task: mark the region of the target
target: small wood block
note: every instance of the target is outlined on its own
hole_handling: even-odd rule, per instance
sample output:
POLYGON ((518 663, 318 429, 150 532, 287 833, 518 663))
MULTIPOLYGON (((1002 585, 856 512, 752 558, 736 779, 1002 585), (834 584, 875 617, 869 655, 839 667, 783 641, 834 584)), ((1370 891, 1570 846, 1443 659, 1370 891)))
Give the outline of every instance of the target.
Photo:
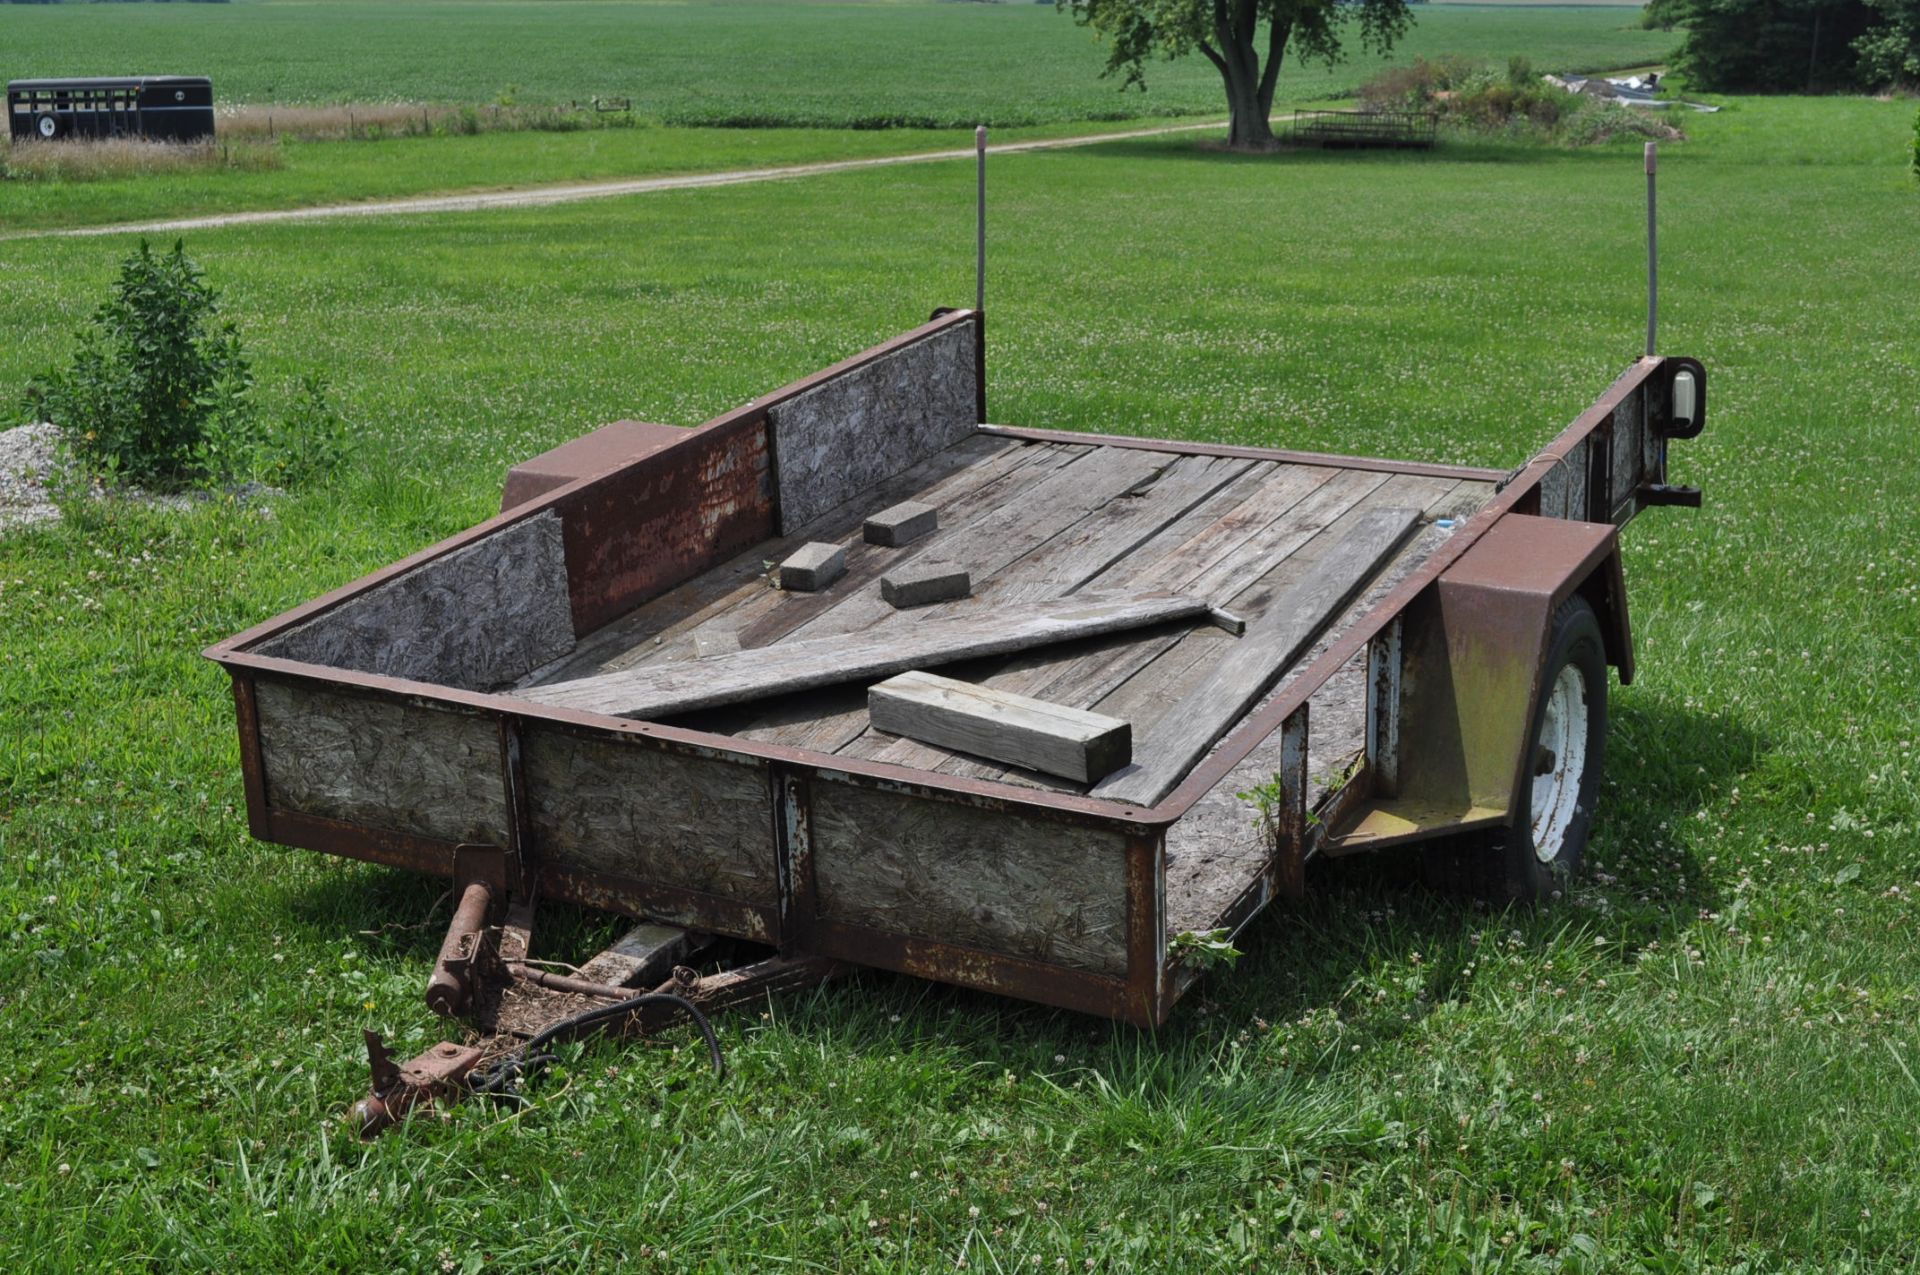
POLYGON ((1081 783, 1094 783, 1131 761, 1131 728, 1126 721, 915 670, 870 687, 868 707, 874 729, 1007 764, 1056 775, 1081 783))
POLYGON ((938 529, 938 512, 935 507, 918 502, 907 501, 895 505, 867 519, 864 525, 864 539, 868 543, 892 547, 904 545, 938 529))
POLYGON ((938 563, 909 563, 883 576, 881 580, 881 592, 884 599, 893 606, 901 609, 967 597, 971 594, 970 573, 964 568, 938 563))
POLYGON ((841 546, 823 542, 811 542, 802 546, 779 565, 779 584, 783 590, 812 592, 823 589, 846 572, 846 553, 841 546))
POLYGON ((695 659, 706 659, 721 655, 734 653, 741 650, 740 638, 736 631, 728 630, 696 633, 693 641, 694 655, 695 659))

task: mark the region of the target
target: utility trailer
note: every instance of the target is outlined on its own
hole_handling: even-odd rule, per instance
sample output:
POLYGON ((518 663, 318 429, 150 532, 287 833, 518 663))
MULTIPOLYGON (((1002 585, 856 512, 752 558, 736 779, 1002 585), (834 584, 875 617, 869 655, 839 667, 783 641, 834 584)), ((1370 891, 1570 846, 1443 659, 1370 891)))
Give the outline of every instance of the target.
MULTIPOLYGON (((1149 1026, 1163 1022, 1204 968, 1189 935, 1236 934, 1273 899, 1302 892, 1309 860, 1431 840, 1434 859, 1508 897, 1539 896, 1576 865, 1593 812, 1604 742, 1607 669, 1634 674, 1618 529, 1649 504, 1698 504, 1698 491, 1667 484, 1668 445, 1704 424, 1705 371, 1692 359, 1640 358, 1568 427, 1513 471, 986 425, 984 315, 960 309, 691 430, 622 421, 513 471, 499 516, 209 649, 232 679, 251 832, 262 839, 454 878, 461 903, 429 999, 444 1012, 477 1002, 483 982, 604 1002, 660 977, 673 935, 724 936, 777 954, 721 981, 734 995, 823 975, 839 963, 875 967, 1149 1026), (866 706, 875 650, 911 668, 926 633, 1018 630, 1034 616, 1082 616, 1172 599, 1200 607, 942 664, 941 674, 1128 722, 1132 761, 1106 776, 1072 781, 874 730, 866 706), (534 897, 585 904, 667 927, 620 982, 553 974, 526 962, 534 897), (878 577, 914 561, 966 564, 971 597, 899 611, 880 598, 878 577), (806 542, 843 547, 846 574, 816 592, 774 589, 767 568, 806 542), (939 529, 903 547, 865 542, 863 520, 909 499, 938 509, 939 529), (706 692, 838 649, 833 675, 716 698, 706 692)), ((443 1046, 401 1074, 374 1043, 376 1090, 415 1101, 456 1085, 493 1045, 443 1046)), ((708 986, 683 967, 674 986, 697 1003, 708 986)))

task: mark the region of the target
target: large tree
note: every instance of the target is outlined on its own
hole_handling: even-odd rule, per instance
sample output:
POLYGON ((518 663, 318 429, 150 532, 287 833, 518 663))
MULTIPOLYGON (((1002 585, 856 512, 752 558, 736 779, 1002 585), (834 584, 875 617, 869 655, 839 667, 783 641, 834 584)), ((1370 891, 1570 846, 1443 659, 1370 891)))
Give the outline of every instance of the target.
POLYGON ((1357 24, 1362 46, 1386 52, 1412 20, 1406 0, 1055 0, 1081 23, 1101 34, 1111 45, 1107 73, 1124 75, 1127 86, 1144 84, 1144 65, 1149 56, 1181 57, 1198 49, 1222 76, 1231 116, 1230 145, 1262 150, 1275 144, 1269 121, 1278 76, 1289 50, 1300 59, 1338 60, 1345 30, 1357 24))

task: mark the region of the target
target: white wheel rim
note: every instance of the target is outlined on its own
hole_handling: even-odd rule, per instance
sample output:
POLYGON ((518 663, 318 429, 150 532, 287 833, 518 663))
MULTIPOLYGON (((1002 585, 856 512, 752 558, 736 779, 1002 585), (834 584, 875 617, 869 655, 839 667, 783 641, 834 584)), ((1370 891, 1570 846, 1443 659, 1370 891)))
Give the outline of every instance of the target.
POLYGON ((1575 816, 1587 762, 1589 708, 1585 679, 1576 664, 1562 666, 1549 692, 1535 756, 1531 795, 1531 827, 1534 852, 1541 864, 1551 863, 1560 857, 1575 816))
POLYGON ((57 127, 56 122, 52 116, 42 116, 38 123, 38 129, 43 137, 50 138, 54 136, 57 127))

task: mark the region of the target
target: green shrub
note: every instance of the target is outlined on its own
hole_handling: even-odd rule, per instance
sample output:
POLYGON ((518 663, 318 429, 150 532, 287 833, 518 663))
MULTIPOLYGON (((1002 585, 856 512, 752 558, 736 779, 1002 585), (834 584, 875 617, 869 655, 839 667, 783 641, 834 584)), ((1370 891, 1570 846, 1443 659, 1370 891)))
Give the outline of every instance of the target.
POLYGON ((28 412, 59 427, 70 450, 89 472, 105 480, 177 485, 197 477, 209 437, 234 427, 250 414, 251 371, 234 326, 218 319, 218 296, 178 241, 171 253, 156 256, 145 241, 122 262, 112 297, 94 313, 69 368, 34 380, 27 389, 28 412))
POLYGON ((24 404, 29 419, 53 422, 84 476, 112 486, 128 483, 160 488, 244 479, 294 486, 330 474, 342 465, 350 442, 346 424, 328 401, 326 382, 312 374, 299 380, 285 415, 264 418, 253 400, 254 376, 236 327, 219 317, 219 296, 178 240, 170 254, 156 255, 145 241, 122 262, 112 296, 78 335, 79 347, 69 368, 30 381, 24 404))
POLYGON ((1920 180, 1920 112, 1916 112, 1914 124, 1914 136, 1912 147, 1911 169, 1916 180, 1920 180))

